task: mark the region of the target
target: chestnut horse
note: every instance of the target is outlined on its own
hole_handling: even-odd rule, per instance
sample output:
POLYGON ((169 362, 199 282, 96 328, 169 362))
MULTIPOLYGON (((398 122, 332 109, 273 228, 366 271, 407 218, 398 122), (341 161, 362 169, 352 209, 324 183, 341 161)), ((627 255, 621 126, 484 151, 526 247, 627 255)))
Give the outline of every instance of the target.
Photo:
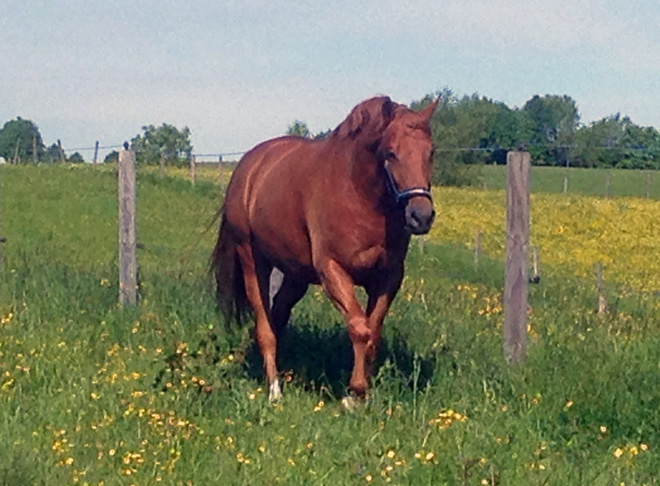
POLYGON ((234 171, 227 189, 217 243, 212 255, 212 267, 216 278, 219 303, 226 316, 240 320, 242 314, 251 307, 255 320, 255 337, 263 359, 272 401, 281 395, 276 364, 277 338, 289 319, 292 307, 302 298, 310 284, 319 284, 346 321, 355 356, 350 386, 355 395, 363 397, 368 387, 368 371, 376 356, 384 318, 402 282, 405 258, 411 234, 424 234, 429 231, 435 215, 430 187, 433 151, 429 121, 437 105, 437 100, 418 113, 383 96, 369 99, 357 105, 343 122, 323 140, 286 136, 263 142, 245 154, 234 171), (368 295, 366 309, 362 308, 354 292, 355 284, 364 287, 368 295))

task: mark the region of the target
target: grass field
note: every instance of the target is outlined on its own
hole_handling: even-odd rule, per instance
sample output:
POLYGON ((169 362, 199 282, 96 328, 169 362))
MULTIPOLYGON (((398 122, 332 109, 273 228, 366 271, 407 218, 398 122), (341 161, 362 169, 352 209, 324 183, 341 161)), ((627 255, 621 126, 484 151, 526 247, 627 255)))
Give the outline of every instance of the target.
MULTIPOLYGON (((654 171, 614 169, 591 169, 533 166, 531 174, 531 191, 535 193, 542 192, 555 194, 564 192, 564 177, 568 179, 567 194, 600 197, 628 197, 660 199, 660 176, 654 171)), ((506 185, 506 166, 499 166, 487 165, 479 168, 483 185, 489 189, 504 189, 506 185)))
MULTIPOLYGON (((488 248, 477 270, 461 229, 448 233, 465 217, 475 220, 502 192, 439 189, 439 228, 421 254, 413 244, 404 285, 385 326, 385 344, 371 399, 351 413, 340 406, 351 367, 350 345, 339 315, 318 290, 312 289, 296 309, 279 358, 285 381, 284 400, 275 407, 267 403, 259 358, 251 342, 249 329, 225 328, 215 306, 206 266, 217 228, 204 232, 220 204, 220 186, 210 172, 193 187, 180 177, 159 178, 155 170, 139 174, 138 227, 141 297, 139 309, 123 311, 116 306, 116 174, 112 167, 2 167, 2 230, 7 239, 0 283, 0 484, 177 485, 335 484, 488 485, 547 484, 657 484, 660 471, 660 310, 655 296, 633 290, 609 296, 614 304, 610 314, 596 315, 593 283, 548 255, 542 283, 530 288, 529 357, 526 365, 509 370, 501 355, 502 271, 497 247, 488 248), (474 214, 459 213, 468 200, 474 214)), ((565 227, 579 244, 594 235, 565 227)), ((564 195, 548 196, 549 205, 565 200, 564 195)))

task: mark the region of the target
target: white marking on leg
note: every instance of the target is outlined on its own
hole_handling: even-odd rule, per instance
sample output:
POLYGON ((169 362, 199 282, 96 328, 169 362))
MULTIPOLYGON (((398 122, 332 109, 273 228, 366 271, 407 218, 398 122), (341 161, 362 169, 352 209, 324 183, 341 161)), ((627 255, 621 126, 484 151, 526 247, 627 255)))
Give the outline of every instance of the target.
POLYGON ((353 412, 355 411, 357 406, 357 402, 355 398, 351 396, 347 396, 343 398, 342 397, 341 404, 342 406, 345 410, 349 412, 353 412))
POLYGON ((349 412, 353 412, 357 411, 358 407, 366 405, 369 401, 370 397, 367 392, 363 397, 356 397, 352 395, 345 396, 341 401, 341 404, 344 409, 349 412))
POLYGON ((280 385, 279 383, 279 379, 277 379, 272 383, 270 384, 269 395, 269 402, 274 402, 281 399, 282 395, 280 385))

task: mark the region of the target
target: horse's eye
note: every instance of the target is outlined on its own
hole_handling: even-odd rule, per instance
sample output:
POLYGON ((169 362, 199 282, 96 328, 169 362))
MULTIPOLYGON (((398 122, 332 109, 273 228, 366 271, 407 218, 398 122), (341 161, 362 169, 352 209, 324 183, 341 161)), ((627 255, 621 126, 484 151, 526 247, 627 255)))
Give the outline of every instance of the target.
POLYGON ((397 157, 395 153, 391 150, 386 150, 385 153, 385 159, 388 160, 394 161, 397 160, 397 157))

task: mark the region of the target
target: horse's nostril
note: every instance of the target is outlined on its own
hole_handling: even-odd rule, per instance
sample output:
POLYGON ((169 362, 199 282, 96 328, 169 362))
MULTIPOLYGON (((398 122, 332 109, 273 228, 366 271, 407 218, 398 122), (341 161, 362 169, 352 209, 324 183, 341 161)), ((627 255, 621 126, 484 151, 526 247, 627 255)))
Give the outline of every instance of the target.
POLYGON ((410 205, 406 209, 406 223, 410 231, 414 234, 424 234, 429 231, 434 219, 434 211, 432 207, 427 208, 423 207, 417 207, 410 205))
POLYGON ((434 213, 433 211, 429 212, 425 211, 413 211, 413 216, 418 223, 426 225, 430 224, 434 217, 434 213))

